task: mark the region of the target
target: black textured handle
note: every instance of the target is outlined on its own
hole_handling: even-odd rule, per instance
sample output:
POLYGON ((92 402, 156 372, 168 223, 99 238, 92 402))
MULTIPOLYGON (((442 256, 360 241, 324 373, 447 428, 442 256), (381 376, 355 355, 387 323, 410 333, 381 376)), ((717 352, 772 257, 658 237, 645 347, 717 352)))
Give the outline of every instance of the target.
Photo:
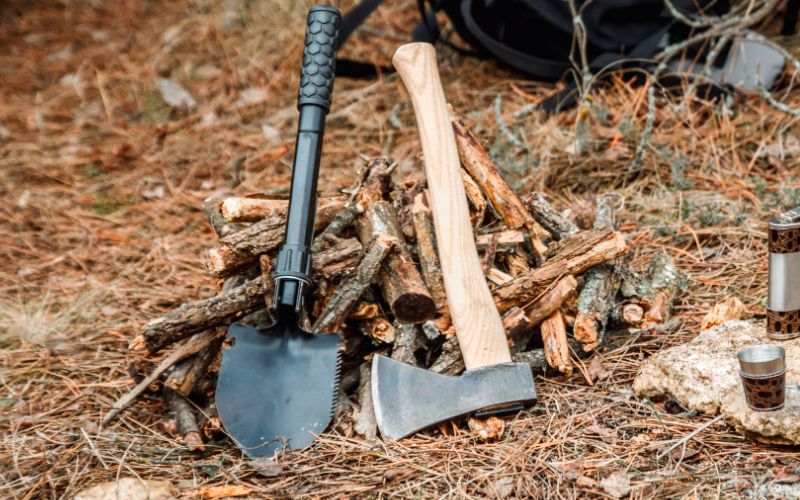
POLYGON ((339 12, 336 8, 328 6, 317 6, 310 9, 308 15, 305 41, 298 98, 298 107, 309 104, 320 106, 329 111, 331 103, 335 72, 335 65, 337 42, 341 17, 339 12))

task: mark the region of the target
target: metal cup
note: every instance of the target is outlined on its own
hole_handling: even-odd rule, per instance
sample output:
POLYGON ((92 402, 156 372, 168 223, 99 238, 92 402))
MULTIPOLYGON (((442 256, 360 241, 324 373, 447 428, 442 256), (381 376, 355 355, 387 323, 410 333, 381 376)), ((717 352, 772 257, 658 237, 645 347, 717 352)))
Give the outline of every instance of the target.
POLYGON ((776 219, 769 223, 769 289, 767 313, 767 335, 773 339, 788 339, 800 337, 800 206, 782 214, 776 219))
POLYGON ((746 401, 751 409, 759 411, 771 411, 783 408, 785 401, 785 350, 781 346, 764 344, 751 347, 741 350, 738 354, 740 366, 740 374, 742 379, 746 401))

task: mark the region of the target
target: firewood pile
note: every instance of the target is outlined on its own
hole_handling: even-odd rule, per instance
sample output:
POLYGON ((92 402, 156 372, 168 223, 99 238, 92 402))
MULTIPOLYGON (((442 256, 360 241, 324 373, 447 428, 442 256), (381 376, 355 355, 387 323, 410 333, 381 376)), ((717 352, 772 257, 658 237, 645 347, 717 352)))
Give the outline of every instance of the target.
MULTIPOLYGON (((648 273, 641 275, 630 269, 629 245, 616 227, 615 215, 621 204, 617 196, 598 197, 593 213, 579 218, 558 212, 537 192, 521 200, 508 186, 488 156, 488 152, 458 118, 453 120, 473 228, 487 279, 505 327, 514 360, 528 362, 534 371, 572 375, 574 360, 605 345, 607 329, 649 328, 667 321, 679 279, 667 253, 653 257, 648 273)), ((349 429, 363 435, 375 436, 375 424, 369 410, 369 361, 375 352, 442 374, 455 375, 465 370, 449 315, 436 248, 434 224, 423 180, 392 181, 395 164, 388 158, 366 160, 356 186, 339 197, 319 198, 315 229, 312 287, 306 299, 305 329, 312 332, 341 332, 344 352, 338 408, 353 416, 349 429)), ((269 324, 273 287, 271 270, 283 236, 288 199, 278 196, 254 195, 207 200, 203 209, 219 240, 209 251, 208 269, 219 284, 217 296, 187 303, 148 324, 130 346, 136 357, 129 370, 139 384, 115 403, 103 422, 109 421, 145 391, 158 392, 175 415, 176 431, 192 451, 222 432, 212 402, 227 325, 236 322, 260 327, 269 324), (154 364, 149 357, 182 341, 162 362, 154 364)))

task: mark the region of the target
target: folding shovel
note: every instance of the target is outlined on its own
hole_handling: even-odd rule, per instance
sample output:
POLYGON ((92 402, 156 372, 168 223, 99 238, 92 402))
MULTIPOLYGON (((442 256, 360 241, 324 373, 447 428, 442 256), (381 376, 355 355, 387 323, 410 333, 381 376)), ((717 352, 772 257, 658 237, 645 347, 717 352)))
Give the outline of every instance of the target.
POLYGON ((299 326, 299 315, 311 276, 311 246, 316 208, 316 192, 325 118, 330 108, 333 87, 335 54, 340 18, 339 12, 334 7, 316 6, 309 10, 298 98, 299 119, 290 198, 284 242, 276 261, 274 278, 276 322, 268 328, 260 329, 234 324, 227 332, 234 345, 224 352, 216 392, 216 403, 219 415, 226 430, 249 457, 266 457, 283 448, 300 449, 310 445, 318 434, 325 430, 331 419, 337 390, 339 362, 339 335, 307 333, 299 326))

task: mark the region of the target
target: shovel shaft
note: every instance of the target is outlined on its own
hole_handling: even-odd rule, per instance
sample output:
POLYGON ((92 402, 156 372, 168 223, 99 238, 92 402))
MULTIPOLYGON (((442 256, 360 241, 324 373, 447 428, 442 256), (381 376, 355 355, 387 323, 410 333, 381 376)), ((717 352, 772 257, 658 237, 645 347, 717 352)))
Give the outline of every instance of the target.
POLYGON ((339 10, 326 6, 317 6, 309 10, 298 98, 299 119, 289 205, 284 242, 278 255, 274 276, 275 284, 275 305, 279 310, 288 309, 299 310, 304 292, 311 275, 311 247, 316 211, 316 192, 324 131, 325 119, 331 104, 334 80, 335 58, 340 18, 339 10))

